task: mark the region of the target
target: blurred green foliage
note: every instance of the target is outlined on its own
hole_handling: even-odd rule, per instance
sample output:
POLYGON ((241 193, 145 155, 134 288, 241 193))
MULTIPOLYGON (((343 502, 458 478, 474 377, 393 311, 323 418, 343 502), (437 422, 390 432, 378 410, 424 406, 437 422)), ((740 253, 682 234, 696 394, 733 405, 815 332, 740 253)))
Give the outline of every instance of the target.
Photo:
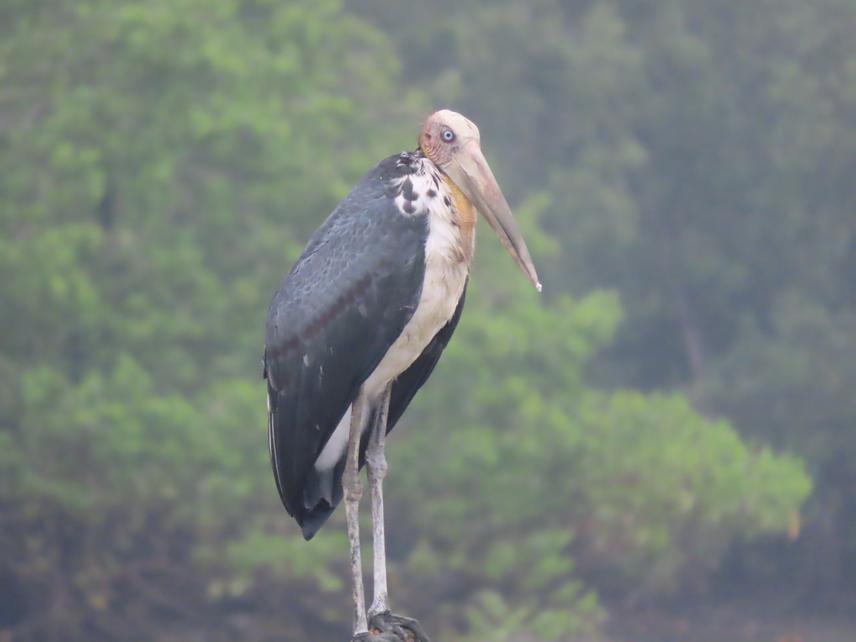
POLYGON ((836 545, 830 577, 856 565, 853 445, 854 234, 852 205, 854 54, 845 26, 852 9, 845 0, 800 3, 564 1, 399 3, 392 1, 171 0, 7 0, 0 8, 0 551, 0 634, 16 640, 337 640, 347 636, 346 546, 339 516, 308 545, 278 505, 267 456, 260 358, 264 314, 271 294, 310 233, 363 172, 387 154, 413 147, 420 117, 449 104, 480 123, 484 145, 544 272, 545 296, 536 296, 486 230, 482 235, 465 315, 446 355, 391 439, 388 511, 393 605, 423 619, 437 639, 514 641, 526 632, 543 642, 595 635, 605 614, 596 594, 650 600, 703 586, 732 545, 791 532, 811 485, 799 453, 817 478, 806 547, 836 545))

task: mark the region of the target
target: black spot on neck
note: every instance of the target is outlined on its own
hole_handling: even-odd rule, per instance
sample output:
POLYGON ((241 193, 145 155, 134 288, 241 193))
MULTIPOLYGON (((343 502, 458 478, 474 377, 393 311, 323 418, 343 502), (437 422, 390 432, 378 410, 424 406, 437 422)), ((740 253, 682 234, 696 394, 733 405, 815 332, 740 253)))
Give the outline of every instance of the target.
POLYGON ((411 179, 409 178, 403 181, 401 191, 402 195, 406 201, 415 201, 420 196, 413 189, 413 185, 411 179))

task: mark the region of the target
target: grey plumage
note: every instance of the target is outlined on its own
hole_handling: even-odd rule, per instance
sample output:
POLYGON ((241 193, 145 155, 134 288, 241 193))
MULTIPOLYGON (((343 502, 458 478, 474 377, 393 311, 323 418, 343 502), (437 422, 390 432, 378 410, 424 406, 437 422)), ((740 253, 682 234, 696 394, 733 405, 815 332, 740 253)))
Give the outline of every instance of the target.
MULTIPOLYGON (((286 510, 298 521, 307 540, 317 532, 342 498, 341 481, 344 459, 330 471, 317 472, 313 465, 360 388, 407 325, 419 301, 425 270, 425 244, 428 234, 427 216, 405 214, 394 204, 406 176, 414 172, 421 155, 405 153, 388 158, 368 173, 313 235, 299 260, 286 276, 271 303, 267 322, 264 375, 267 379, 270 408, 269 424, 271 456, 277 487, 286 510)), ((391 429, 435 365, 460 315, 463 296, 453 317, 417 359, 393 384, 387 430, 391 429)))

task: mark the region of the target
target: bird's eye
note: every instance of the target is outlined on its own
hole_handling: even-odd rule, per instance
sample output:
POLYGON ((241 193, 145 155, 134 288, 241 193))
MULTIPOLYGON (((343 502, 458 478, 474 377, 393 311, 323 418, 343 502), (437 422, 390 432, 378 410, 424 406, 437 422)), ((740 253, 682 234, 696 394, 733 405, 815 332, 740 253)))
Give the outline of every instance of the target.
POLYGON ((455 138, 455 134, 449 129, 444 129, 441 135, 443 140, 448 143, 448 142, 452 142, 455 138))

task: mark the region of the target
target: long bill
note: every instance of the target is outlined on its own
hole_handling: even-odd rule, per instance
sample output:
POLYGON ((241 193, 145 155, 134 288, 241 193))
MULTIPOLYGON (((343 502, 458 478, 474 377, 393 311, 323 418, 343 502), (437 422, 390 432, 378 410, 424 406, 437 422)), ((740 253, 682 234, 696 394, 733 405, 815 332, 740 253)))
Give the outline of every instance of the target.
POLYGON ((515 260, 532 284, 540 292, 542 287, 527 247, 509 206, 477 142, 471 140, 458 152, 447 171, 458 186, 484 217, 495 232, 503 245, 515 260))

